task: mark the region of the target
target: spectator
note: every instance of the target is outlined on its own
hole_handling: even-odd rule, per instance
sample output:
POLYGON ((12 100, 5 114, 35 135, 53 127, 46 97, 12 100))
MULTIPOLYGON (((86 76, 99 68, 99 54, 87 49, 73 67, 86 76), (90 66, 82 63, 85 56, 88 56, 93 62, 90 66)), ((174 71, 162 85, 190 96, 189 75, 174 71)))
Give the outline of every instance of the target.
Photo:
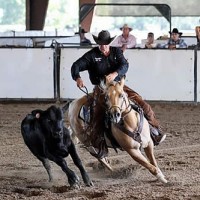
POLYGON ((80 45, 83 46, 92 45, 91 41, 85 37, 85 33, 87 33, 82 27, 79 33, 80 37, 80 45))
POLYGON ((121 47, 122 50, 125 51, 125 49, 130 48, 134 48, 136 45, 136 37, 133 35, 129 33, 132 31, 132 27, 131 29, 127 24, 123 24, 125 25, 119 29, 122 30, 122 35, 120 35, 116 38, 112 44, 112 46, 121 47))
POLYGON ((196 26, 195 30, 196 34, 197 41, 197 45, 200 46, 200 26, 196 26))
POLYGON ((182 39, 181 38, 182 32, 179 32, 177 28, 175 28, 171 31, 173 32, 169 32, 170 34, 170 38, 167 43, 168 44, 166 44, 162 47, 172 49, 183 48, 187 48, 187 46, 186 42, 182 39))
POLYGON ((145 44, 145 48, 152 49, 152 48, 156 48, 157 46, 157 45, 154 41, 154 33, 150 32, 149 32, 147 36, 147 40, 145 44))

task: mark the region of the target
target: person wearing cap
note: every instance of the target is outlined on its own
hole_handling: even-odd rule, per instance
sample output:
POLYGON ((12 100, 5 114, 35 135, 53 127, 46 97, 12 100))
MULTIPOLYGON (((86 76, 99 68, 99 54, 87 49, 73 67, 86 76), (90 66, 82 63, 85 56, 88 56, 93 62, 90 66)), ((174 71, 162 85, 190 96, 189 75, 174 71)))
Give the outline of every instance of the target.
POLYGON ((157 45, 154 41, 154 33, 150 32, 149 32, 147 36, 147 40, 146 41, 144 49, 145 48, 152 49, 152 48, 156 48, 157 46, 157 45))
POLYGON ((80 45, 84 46, 88 45, 92 45, 91 41, 85 37, 85 33, 86 33, 88 32, 84 30, 86 29, 81 28, 79 33, 80 37, 80 45))
MULTIPOLYGON (((110 46, 110 42, 111 43, 115 37, 111 37, 109 32, 106 30, 102 30, 97 36, 93 35, 94 40, 99 46, 93 48, 87 52, 81 57, 72 64, 71 71, 72 78, 76 81, 77 86, 80 88, 85 87, 85 85, 80 75, 80 72, 88 70, 90 81, 94 86, 93 95, 94 95, 93 99, 97 99, 97 96, 103 93, 99 87, 101 80, 105 79, 105 77, 107 81, 120 81, 122 77, 126 75, 129 65, 123 54, 123 53, 119 47, 110 46)), ((153 127, 155 137, 154 144, 158 144, 165 139, 166 135, 164 135, 160 132, 160 128, 159 123, 155 118, 154 112, 152 110, 149 104, 142 100, 142 98, 134 91, 128 87, 124 85, 124 90, 128 95, 131 100, 143 108, 146 117, 153 127)), ((98 106, 94 106, 93 115, 93 130, 99 133, 94 133, 94 135, 98 135, 102 137, 104 130, 105 125, 104 122, 105 108, 103 106, 98 109, 98 106), (100 115, 103 117, 99 120, 100 115)), ((95 138, 95 143, 99 140, 95 138)), ((101 143, 102 141, 98 142, 101 143)))
POLYGON ((133 35, 129 33, 133 30, 132 28, 127 25, 129 24, 124 24, 120 29, 122 32, 122 34, 117 37, 112 44, 112 46, 122 47, 121 48, 124 52, 125 50, 126 49, 134 48, 136 45, 136 37, 133 35))
POLYGON ((170 35, 170 38, 164 46, 164 48, 174 49, 181 48, 187 48, 187 45, 185 41, 181 38, 182 32, 179 32, 177 28, 174 28, 170 33, 169 31, 170 35))

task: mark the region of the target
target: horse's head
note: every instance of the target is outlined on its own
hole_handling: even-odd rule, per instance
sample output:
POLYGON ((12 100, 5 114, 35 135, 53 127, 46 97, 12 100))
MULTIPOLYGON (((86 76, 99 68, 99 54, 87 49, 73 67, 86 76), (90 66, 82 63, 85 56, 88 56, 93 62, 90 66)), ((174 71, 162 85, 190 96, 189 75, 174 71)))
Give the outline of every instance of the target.
POLYGON ((119 122, 122 116, 122 113, 126 110, 127 106, 128 99, 126 94, 123 89, 125 80, 124 81, 124 77, 123 77, 120 82, 107 82, 107 80, 105 85, 101 84, 101 86, 104 90, 105 94, 105 102, 108 107, 109 115, 110 113, 110 118, 112 122, 117 123, 119 122))

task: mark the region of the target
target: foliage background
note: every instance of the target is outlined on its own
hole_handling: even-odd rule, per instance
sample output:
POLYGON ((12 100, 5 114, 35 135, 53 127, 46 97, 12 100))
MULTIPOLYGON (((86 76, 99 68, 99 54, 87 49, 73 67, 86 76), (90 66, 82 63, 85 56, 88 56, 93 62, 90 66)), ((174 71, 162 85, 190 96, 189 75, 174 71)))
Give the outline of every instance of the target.
MULTIPOLYGON (((120 34, 119 26, 120 28, 124 23, 128 23, 134 30, 135 35, 139 38, 143 31, 145 33, 140 37, 146 37, 146 33, 150 31, 154 32, 156 37, 160 35, 167 35, 169 30, 169 25, 167 21, 163 18, 155 17, 130 17, 124 16, 114 17, 110 17, 94 16, 91 27, 90 32, 95 34, 99 31, 103 29, 108 29, 113 35, 120 34)), ((65 30, 71 35, 78 31, 79 25, 79 0, 49 0, 48 9, 45 24, 44 31, 65 30)), ((25 31, 25 12, 26 0, 0 0, 0 32, 13 30, 16 31, 25 31)), ((172 17, 172 28, 176 27, 186 35, 195 35, 194 28, 195 30, 195 26, 200 25, 199 16, 194 17, 172 17)), ((97 3, 106 3, 107 1, 102 0, 98 0, 97 3)))

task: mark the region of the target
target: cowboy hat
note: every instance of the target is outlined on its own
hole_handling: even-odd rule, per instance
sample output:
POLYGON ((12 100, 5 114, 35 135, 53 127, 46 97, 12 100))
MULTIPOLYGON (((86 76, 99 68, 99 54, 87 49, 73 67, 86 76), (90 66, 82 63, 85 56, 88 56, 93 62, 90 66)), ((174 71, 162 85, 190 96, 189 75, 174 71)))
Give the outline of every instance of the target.
POLYGON ((177 28, 175 28, 171 31, 169 31, 170 34, 175 33, 179 34, 181 37, 182 33, 183 32, 179 32, 177 28))
POLYGON ((114 35, 114 37, 110 37, 110 33, 106 30, 101 30, 103 31, 99 32, 98 37, 94 35, 93 36, 92 34, 93 38, 97 44, 102 45, 107 45, 111 43, 115 37, 114 35))
POLYGON ((123 27, 120 28, 120 30, 123 30, 124 28, 128 28, 129 30, 130 31, 134 30, 132 28, 127 25, 129 24, 124 24, 123 27))

